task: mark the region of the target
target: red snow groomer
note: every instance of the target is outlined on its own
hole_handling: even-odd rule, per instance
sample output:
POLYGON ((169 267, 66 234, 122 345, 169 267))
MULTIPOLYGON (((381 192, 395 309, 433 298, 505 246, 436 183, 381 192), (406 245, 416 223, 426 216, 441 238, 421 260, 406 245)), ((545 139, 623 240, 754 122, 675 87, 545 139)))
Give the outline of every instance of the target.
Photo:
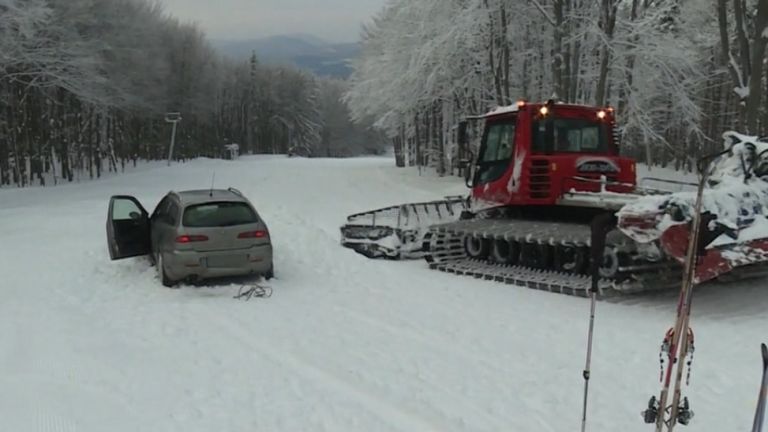
MULTIPOLYGON (((454 210, 433 213, 426 224, 408 227, 410 237, 390 237, 382 244, 376 236, 399 230, 398 224, 374 222, 376 211, 364 213, 366 221, 358 224, 360 215, 351 216, 347 225, 342 226, 342 243, 359 251, 378 250, 387 253, 366 255, 397 257, 423 255, 432 269, 534 288, 587 297, 590 288, 591 222, 601 215, 616 214, 619 228, 608 233, 599 269, 601 295, 671 288, 680 285, 695 191, 673 192, 669 189, 695 189, 696 184, 659 179, 645 179, 640 183, 654 182, 674 188, 638 187, 635 160, 620 156, 613 109, 551 102, 535 104, 523 102, 497 109, 479 118, 485 123, 479 152, 465 180, 472 191, 461 211, 456 211, 456 199, 442 204, 454 210)), ((728 150, 708 166, 713 170, 703 199, 708 221, 697 280, 701 282, 725 275, 759 276, 768 273, 766 267, 753 265, 768 260, 768 225, 764 206, 768 204, 768 183, 762 180, 768 171, 762 162, 768 145, 750 137, 730 133, 726 135, 728 150)), ((467 123, 459 126, 459 146, 466 147, 467 123)), ((397 211, 409 205, 387 208, 389 221, 399 220, 397 211)), ((441 207, 440 201, 429 205, 441 207)))

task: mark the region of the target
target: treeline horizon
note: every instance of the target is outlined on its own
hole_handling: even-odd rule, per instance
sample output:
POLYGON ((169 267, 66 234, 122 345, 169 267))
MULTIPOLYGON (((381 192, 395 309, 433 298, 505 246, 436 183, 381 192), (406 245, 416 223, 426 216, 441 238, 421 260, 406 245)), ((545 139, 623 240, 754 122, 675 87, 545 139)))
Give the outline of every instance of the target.
POLYGON ((172 126, 164 120, 167 112, 180 112, 174 156, 180 160, 201 156, 222 157, 226 144, 239 143, 242 153, 293 154, 308 156, 342 157, 381 152, 388 143, 365 122, 353 123, 347 106, 341 99, 348 86, 344 81, 318 77, 292 67, 262 65, 254 54, 249 61, 235 61, 218 54, 197 25, 184 23, 166 13, 158 3, 148 0, 0 0, 0 187, 72 181, 76 176, 100 177, 103 171, 120 172, 126 164, 167 158, 172 126))
POLYGON ((768 85, 765 52, 768 34, 768 0, 391 0, 365 29, 361 56, 355 63, 347 99, 356 119, 373 118, 395 145, 401 164, 434 167, 440 174, 458 173, 455 125, 465 117, 484 113, 496 106, 513 104, 519 99, 542 102, 553 98, 563 102, 615 107, 623 153, 651 166, 671 166, 677 169, 693 169, 695 157, 723 148, 722 134, 729 130, 760 136, 768 135, 768 85))

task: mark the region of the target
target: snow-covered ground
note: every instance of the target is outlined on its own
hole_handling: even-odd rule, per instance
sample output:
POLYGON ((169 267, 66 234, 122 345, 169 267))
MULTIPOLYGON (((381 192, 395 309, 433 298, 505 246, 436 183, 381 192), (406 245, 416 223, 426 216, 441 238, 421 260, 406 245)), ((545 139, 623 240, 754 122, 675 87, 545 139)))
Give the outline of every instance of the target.
MULTIPOLYGON (((421 177, 413 170, 397 170, 389 159, 311 160, 251 156, 238 161, 200 160, 167 168, 160 166, 98 181, 61 187, 0 191, 0 431, 185 431, 565 431, 579 428, 589 304, 587 300, 448 275, 426 269, 425 263, 372 261, 339 246, 339 228, 348 214, 402 202, 427 200, 464 192, 461 179, 421 177), (269 224, 275 245, 277 279, 272 281, 273 298, 235 301, 236 286, 163 288, 145 259, 109 262, 105 238, 107 199, 114 194, 135 194, 150 210, 169 189, 207 188, 215 170, 217 186, 235 186, 251 198, 269 224)), ((689 430, 716 432, 746 430, 751 425, 759 377, 759 343, 768 339, 768 283, 758 282, 702 287, 695 296, 692 322, 697 344, 690 387, 686 389, 696 415, 689 430)), ((659 344, 674 315, 675 294, 643 296, 598 305, 589 419, 590 431, 649 431, 639 415, 659 386, 659 344)))

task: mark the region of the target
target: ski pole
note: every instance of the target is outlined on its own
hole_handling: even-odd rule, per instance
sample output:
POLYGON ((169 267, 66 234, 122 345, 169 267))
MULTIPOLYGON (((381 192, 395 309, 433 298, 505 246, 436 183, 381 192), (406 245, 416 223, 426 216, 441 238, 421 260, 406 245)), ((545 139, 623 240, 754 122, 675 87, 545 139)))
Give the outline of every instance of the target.
POLYGON ((758 397, 758 401, 754 420, 752 432, 762 432, 764 421, 766 405, 766 399, 768 396, 768 346, 765 344, 761 344, 761 348, 763 364, 762 380, 758 397))
POLYGON ((581 432, 586 432, 586 425, 588 401, 589 382, 591 371, 591 361, 593 341, 595 315, 600 276, 599 271, 602 260, 605 247, 607 233, 616 225, 616 219, 615 215, 609 213, 595 217, 591 226, 591 277, 590 302, 590 316, 586 360, 585 367, 583 372, 584 384, 583 407, 581 428, 581 432))

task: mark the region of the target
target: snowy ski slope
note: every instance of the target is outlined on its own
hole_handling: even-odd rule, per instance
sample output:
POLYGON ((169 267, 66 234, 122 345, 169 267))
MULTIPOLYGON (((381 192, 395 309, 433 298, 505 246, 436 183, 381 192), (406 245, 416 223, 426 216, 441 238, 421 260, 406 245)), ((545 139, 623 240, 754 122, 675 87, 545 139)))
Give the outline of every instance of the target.
MULTIPOLYGON (((579 428, 589 302, 582 299, 452 276, 428 270, 423 262, 371 261, 339 245, 339 228, 348 214, 403 202, 428 200, 464 192, 461 180, 419 177, 415 170, 397 170, 389 159, 322 160, 252 157, 234 161, 199 160, 169 168, 155 165, 137 172, 94 182, 43 189, 0 190, 0 432, 271 431, 519 431, 566 432, 579 428), (106 204, 111 194, 133 194, 151 210, 167 190, 207 187, 215 170, 217 187, 236 186, 254 201, 270 226, 277 254, 273 298, 235 301, 236 285, 171 290, 163 288, 144 259, 109 262, 105 239, 106 204)), ((768 281, 701 287, 694 295, 692 325, 697 334, 691 386, 686 391, 696 415, 688 431, 747 431, 752 421, 760 370, 759 343, 768 339, 768 281)), ((598 303, 588 431, 649 431, 639 415, 659 388, 658 345, 673 319, 676 293, 598 303)))

